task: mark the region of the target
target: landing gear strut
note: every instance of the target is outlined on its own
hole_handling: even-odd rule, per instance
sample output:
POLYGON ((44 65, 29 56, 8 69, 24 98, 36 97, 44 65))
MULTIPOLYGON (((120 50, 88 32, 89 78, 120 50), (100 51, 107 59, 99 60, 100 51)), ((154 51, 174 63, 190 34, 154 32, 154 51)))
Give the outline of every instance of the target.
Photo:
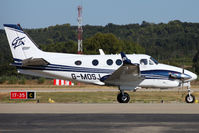
POLYGON ((130 98, 129 94, 125 92, 122 90, 120 90, 120 92, 117 97, 117 101, 120 103, 128 103, 130 99, 130 98))
POLYGON ((191 94, 191 90, 189 86, 187 89, 188 89, 188 93, 185 98, 185 101, 188 103, 194 103, 195 101, 195 96, 191 94))

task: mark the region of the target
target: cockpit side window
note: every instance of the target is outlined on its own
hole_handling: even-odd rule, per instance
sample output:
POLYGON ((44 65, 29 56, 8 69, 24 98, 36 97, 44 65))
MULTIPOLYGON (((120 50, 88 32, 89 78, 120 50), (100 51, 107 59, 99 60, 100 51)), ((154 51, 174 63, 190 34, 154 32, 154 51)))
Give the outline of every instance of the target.
POLYGON ((152 57, 149 58, 156 64, 158 64, 158 61, 156 60, 152 57))
POLYGON ((141 65, 147 65, 148 63, 147 59, 141 59, 140 62, 141 65))
POLYGON ((151 60, 149 60, 149 65, 154 65, 153 61, 151 60))

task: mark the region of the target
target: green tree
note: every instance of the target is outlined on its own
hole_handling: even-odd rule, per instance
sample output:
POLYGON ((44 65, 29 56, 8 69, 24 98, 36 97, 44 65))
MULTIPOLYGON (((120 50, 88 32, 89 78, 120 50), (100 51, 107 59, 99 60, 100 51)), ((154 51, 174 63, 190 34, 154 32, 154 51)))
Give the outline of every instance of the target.
POLYGON ((193 66, 192 66, 196 73, 199 74, 199 49, 198 51, 195 55, 193 59, 193 66))
POLYGON ((119 39, 118 40, 116 36, 110 33, 98 33, 84 41, 84 53, 89 54, 98 54, 98 49, 102 49, 108 54, 120 53, 122 51, 128 53, 144 53, 145 50, 138 44, 134 43, 130 41, 124 41, 119 39))

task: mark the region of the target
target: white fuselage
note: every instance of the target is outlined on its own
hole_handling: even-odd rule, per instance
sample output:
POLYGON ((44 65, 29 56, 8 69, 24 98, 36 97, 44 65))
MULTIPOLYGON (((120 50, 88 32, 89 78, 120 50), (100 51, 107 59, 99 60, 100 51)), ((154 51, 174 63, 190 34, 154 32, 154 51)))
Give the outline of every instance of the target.
MULTIPOLYGON (((39 66, 35 66, 31 68, 19 67, 18 69, 20 73, 38 76, 41 76, 49 78, 54 78, 65 79, 79 82, 83 82, 95 84, 99 85, 103 85, 105 84, 99 80, 104 76, 109 75, 119 68, 122 64, 121 58, 120 54, 112 55, 89 55, 67 54, 59 53, 45 52, 41 52, 42 54, 38 55, 34 55, 34 58, 42 58, 51 63, 45 67, 39 66), (94 61, 97 60, 98 64, 94 61), (107 63, 108 60, 109 66, 107 63)), ((150 56, 142 54, 130 54, 126 56, 131 60, 131 62, 136 64, 140 64, 140 68, 141 76, 144 76, 145 78, 139 85, 139 87, 144 87, 165 88, 176 87, 180 86, 180 82, 177 80, 172 80, 168 77, 170 73, 182 73, 182 68, 180 68, 168 65, 157 63, 157 64, 152 60, 150 56)), ((185 70, 185 74, 191 77, 188 81, 194 80, 197 76, 193 73, 189 71, 185 70)))

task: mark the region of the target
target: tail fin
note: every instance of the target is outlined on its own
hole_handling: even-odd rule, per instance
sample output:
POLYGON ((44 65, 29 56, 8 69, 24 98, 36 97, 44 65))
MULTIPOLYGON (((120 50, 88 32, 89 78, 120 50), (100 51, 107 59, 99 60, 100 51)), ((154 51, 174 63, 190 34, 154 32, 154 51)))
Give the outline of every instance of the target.
POLYGON ((9 44, 12 54, 12 55, 14 59, 18 59, 23 60, 29 58, 34 57, 34 55, 37 55, 42 52, 31 39, 23 30, 20 26, 21 25, 8 24, 4 24, 4 26, 6 33, 9 44))

